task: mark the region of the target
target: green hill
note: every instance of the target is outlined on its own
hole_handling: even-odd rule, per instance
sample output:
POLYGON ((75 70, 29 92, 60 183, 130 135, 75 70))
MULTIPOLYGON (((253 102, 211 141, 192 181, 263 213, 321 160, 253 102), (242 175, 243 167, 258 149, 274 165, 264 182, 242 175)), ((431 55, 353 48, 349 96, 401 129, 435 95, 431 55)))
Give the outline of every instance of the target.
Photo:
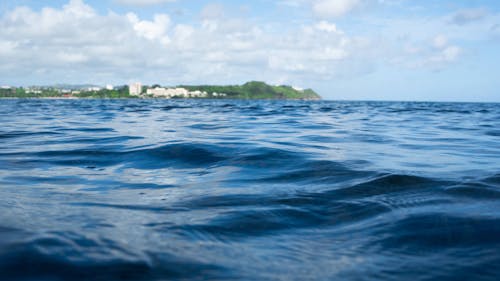
MULTIPOLYGON (((284 85, 276 86, 272 86, 263 82, 254 81, 239 85, 232 85, 224 86, 210 85, 188 86, 178 86, 186 89, 191 92, 197 91, 206 92, 206 96, 192 98, 215 98, 220 99, 224 98, 231 99, 282 99, 305 100, 318 100, 322 98, 311 89, 302 90, 294 89, 293 87, 284 85)), ((128 86, 123 86, 112 90, 101 89, 97 91, 88 91, 82 90, 75 93, 64 93, 58 89, 51 87, 37 87, 37 91, 29 91, 23 88, 18 88, 0 89, 0 97, 35 98, 46 98, 50 97, 57 98, 67 98, 65 97, 77 98, 148 98, 148 96, 130 96, 128 86)))
POLYGON ((322 98, 319 95, 311 89, 301 90, 297 90, 290 86, 283 85, 277 86, 272 86, 262 82, 256 81, 253 81, 240 85, 218 86, 214 85, 186 86, 184 85, 179 87, 185 88, 190 91, 201 91, 207 92, 210 98, 222 97, 226 98, 243 99, 291 99, 314 100, 318 100, 322 98))

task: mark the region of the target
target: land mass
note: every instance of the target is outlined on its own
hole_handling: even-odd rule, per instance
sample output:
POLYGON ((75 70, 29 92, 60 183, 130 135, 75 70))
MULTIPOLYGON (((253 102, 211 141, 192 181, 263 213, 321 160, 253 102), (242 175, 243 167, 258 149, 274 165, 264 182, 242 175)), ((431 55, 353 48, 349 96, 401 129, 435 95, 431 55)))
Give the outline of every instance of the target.
POLYGON ((88 85, 87 87, 77 86, 63 85, 47 87, 13 87, 5 86, 0 88, 0 97, 9 98, 168 98, 224 99, 265 99, 308 100, 318 100, 322 98, 311 89, 302 89, 286 85, 269 85, 263 82, 253 81, 240 85, 200 85, 196 86, 184 85, 173 87, 163 87, 159 85, 147 86, 143 86, 139 83, 135 83, 128 86, 120 86, 116 87, 110 86, 103 87, 88 85))

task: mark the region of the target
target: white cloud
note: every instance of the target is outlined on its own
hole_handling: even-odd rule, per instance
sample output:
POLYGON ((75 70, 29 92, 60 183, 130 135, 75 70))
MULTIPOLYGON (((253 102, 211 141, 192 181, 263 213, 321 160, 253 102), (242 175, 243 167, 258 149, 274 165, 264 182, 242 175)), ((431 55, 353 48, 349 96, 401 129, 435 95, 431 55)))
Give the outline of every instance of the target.
POLYGON ((446 36, 442 35, 437 35, 433 40, 433 46, 437 49, 441 49, 445 48, 448 44, 448 40, 446 36))
POLYGON ((113 1, 119 4, 137 6, 143 6, 156 5, 165 3, 176 2, 176 0, 115 0, 113 1))
POLYGON ((494 24, 490 27, 489 31, 493 36, 494 37, 500 37, 500 24, 494 24))
POLYGON ((326 21, 319 21, 315 26, 315 28, 321 31, 339 33, 343 33, 342 31, 338 30, 336 25, 332 23, 330 23, 326 21))
POLYGON ((442 67, 443 64, 447 63, 451 63, 457 60, 459 56, 462 52, 461 48, 455 45, 451 45, 447 37, 443 35, 436 35, 432 41, 432 46, 435 48, 434 53, 431 53, 430 57, 426 61, 427 64, 432 64, 438 67, 442 67))
POLYGON ((188 25, 182 24, 180 24, 175 27, 174 32, 174 39, 177 45, 178 44, 186 44, 187 41, 192 37, 195 32, 194 28, 188 25))
POLYGON ((155 14, 153 21, 141 20, 136 15, 132 13, 128 13, 127 17, 132 24, 134 29, 138 35, 147 39, 152 40, 158 40, 165 44, 169 44, 170 40, 167 34, 168 29, 171 21, 169 16, 165 14, 155 14))
POLYGON ((63 62, 66 63, 81 63, 87 61, 88 57, 85 55, 80 53, 68 52, 62 52, 57 54, 56 53, 57 58, 63 62))
POLYGON ((471 9, 464 9, 457 12, 453 15, 449 21, 454 24, 460 25, 464 25, 473 22, 481 20, 485 18, 489 14, 487 9, 483 8, 475 8, 471 9))
POLYGON ((452 62, 456 60, 460 54, 462 49, 457 46, 449 46, 444 49, 437 55, 431 58, 431 61, 436 62, 452 62))
POLYGON ((428 42, 413 43, 405 46, 404 49, 405 55, 398 60, 405 62, 403 63, 411 68, 426 68, 434 70, 440 70, 452 63, 456 62, 459 58, 463 51, 459 46, 451 44, 449 40, 446 36, 440 34, 435 36, 428 42))
MULTIPOLYGON (((34 81, 116 84, 134 80, 141 80, 146 83, 178 84, 187 83, 234 83, 253 79, 295 84, 301 81, 325 81, 336 78, 362 75, 374 71, 378 64, 399 60, 398 66, 423 67, 433 69, 445 66, 458 60, 464 51, 455 43, 458 35, 445 30, 430 38, 427 32, 418 33, 415 26, 424 26, 424 30, 437 30, 437 28, 428 28, 425 22, 378 23, 380 37, 371 34, 361 35, 346 31, 330 19, 304 22, 295 26, 284 28, 286 23, 268 23, 257 20, 223 16, 221 6, 214 6, 188 24, 175 22, 168 14, 158 14, 148 19, 133 13, 119 14, 112 12, 101 14, 80 0, 73 0, 61 8, 44 8, 40 10, 19 7, 0 15, 0 77, 11 80, 29 76, 34 81), (404 40, 394 39, 401 30, 409 34, 404 40)), ((346 3, 342 0, 337 3, 335 16, 352 10, 359 1, 346 3)), ((309 0, 314 4, 327 1, 309 0)), ((455 26, 444 22, 447 27, 455 26)))
POLYGON ((370 1, 374 2, 374 0, 282 0, 277 2, 278 5, 294 8, 309 7, 312 11, 316 17, 327 19, 332 18, 336 18, 341 17, 347 14, 353 10, 363 2, 366 1, 370 2, 370 1))
POLYGON ((201 12, 201 17, 204 19, 215 19, 222 18, 224 15, 224 8, 221 4, 217 3, 211 3, 213 4, 209 4, 204 7, 201 12))
POLYGON ((280 5, 292 7, 299 7, 303 4, 304 0, 281 0, 277 2, 280 5))
POLYGON ((69 15, 71 15, 77 18, 89 18, 95 15, 95 12, 92 7, 91 7, 83 2, 83 0, 70 0, 70 2, 63 7, 64 11, 69 15))
POLYGON ((312 6, 313 10, 318 17, 327 18, 338 17, 342 16, 346 14, 352 10, 359 4, 360 0, 314 0, 312 6))

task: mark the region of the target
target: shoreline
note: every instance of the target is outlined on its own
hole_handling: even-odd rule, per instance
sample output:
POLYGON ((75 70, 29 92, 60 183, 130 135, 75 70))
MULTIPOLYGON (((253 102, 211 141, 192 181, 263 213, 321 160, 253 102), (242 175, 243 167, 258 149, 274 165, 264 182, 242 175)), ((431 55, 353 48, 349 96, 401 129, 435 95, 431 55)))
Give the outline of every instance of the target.
POLYGON ((33 99, 56 100, 248 100, 264 100, 273 101, 271 100, 280 101, 321 101, 324 99, 270 99, 250 98, 246 99, 242 98, 172 98, 138 98, 134 97, 126 98, 120 97, 122 98, 110 98, 92 97, 88 97, 83 98, 79 97, 0 97, 0 99, 10 99, 14 100, 29 99, 33 99))

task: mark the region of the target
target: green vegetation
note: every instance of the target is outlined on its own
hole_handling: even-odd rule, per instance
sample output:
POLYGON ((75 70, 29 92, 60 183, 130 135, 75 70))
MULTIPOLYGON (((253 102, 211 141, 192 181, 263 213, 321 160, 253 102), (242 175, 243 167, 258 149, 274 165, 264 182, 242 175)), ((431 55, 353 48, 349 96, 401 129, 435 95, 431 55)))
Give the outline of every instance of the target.
MULTIPOLYGON (((292 99, 315 100, 322 98, 311 89, 301 90, 294 89, 293 87, 284 85, 278 86, 272 86, 262 82, 253 81, 240 85, 217 86, 213 85, 187 86, 178 86, 186 89, 191 92, 197 91, 206 92, 208 96, 196 98, 222 99, 220 98, 239 99, 292 99)), ((27 90, 23 88, 0 89, 0 97, 23 98, 100 98, 104 99, 125 98, 137 98, 139 97, 129 95, 129 89, 126 85, 119 88, 111 90, 103 89, 97 91, 83 90, 62 90, 55 88, 44 87, 31 89, 27 90)), ((142 98, 152 98, 152 96, 143 95, 142 98)), ((146 92, 147 87, 144 87, 143 92, 146 92)), ((153 86, 159 87, 158 84, 153 86)))
POLYGON ((106 98, 110 99, 125 98, 138 98, 135 96, 130 96, 129 93, 128 87, 123 87, 117 90, 108 90, 104 89, 97 91, 87 91, 81 92, 77 94, 74 94, 74 97, 81 98, 106 98))
POLYGON ((13 88, 9 89, 0 89, 0 97, 6 98, 4 97, 26 98, 36 98, 57 97, 61 97, 64 95, 63 94, 54 89, 48 89, 40 90, 40 92, 27 92, 25 89, 21 88, 13 88))
POLYGON ((302 91, 294 89, 293 87, 284 85, 278 86, 272 86, 263 82, 253 81, 240 85, 218 86, 211 85, 191 86, 178 86, 187 89, 190 91, 196 91, 196 90, 208 93, 208 98, 222 98, 245 99, 303 99, 312 100, 321 99, 321 97, 311 89, 307 89, 302 91), (221 93, 226 95, 221 96, 221 93))
POLYGON ((0 89, 0 98, 68 98, 101 98, 105 99, 122 98, 138 98, 129 95, 128 87, 122 87, 115 90, 110 90, 102 89, 98 91, 78 91, 64 92, 58 89, 52 88, 41 88, 33 90, 27 90, 23 88, 0 89))

